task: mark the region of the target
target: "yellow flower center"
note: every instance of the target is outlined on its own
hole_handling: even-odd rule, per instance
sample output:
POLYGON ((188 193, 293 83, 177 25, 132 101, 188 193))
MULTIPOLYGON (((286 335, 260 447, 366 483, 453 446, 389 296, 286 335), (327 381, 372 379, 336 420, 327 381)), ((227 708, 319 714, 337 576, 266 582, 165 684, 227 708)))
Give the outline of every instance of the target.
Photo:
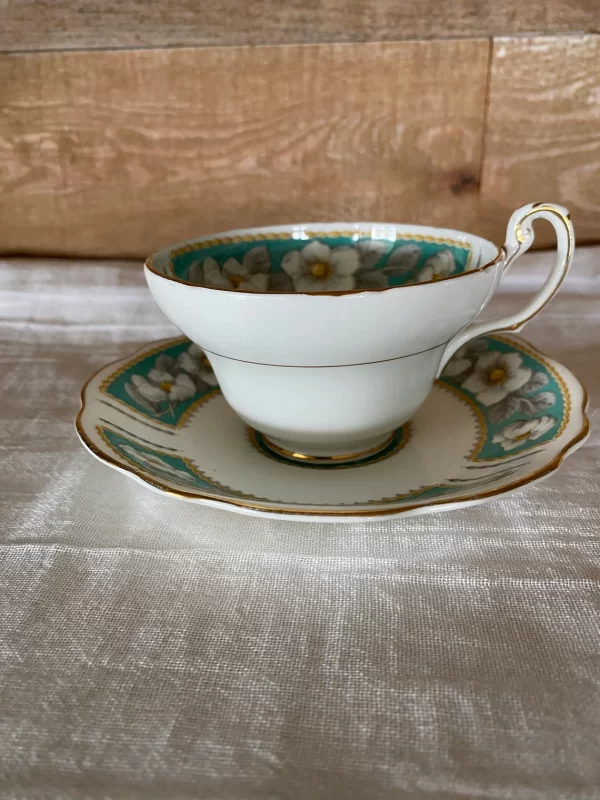
POLYGON ((433 273, 432 277, 431 278, 432 281, 436 281, 441 280, 444 276, 443 274, 439 273, 433 273))
POLYGON ((517 442, 523 441, 528 438, 529 438, 530 434, 530 431, 526 431, 526 432, 510 438, 517 442))
POLYGON ((501 368, 494 368, 488 373, 487 378, 488 382, 492 384, 496 384, 500 383, 504 381, 506 377, 506 371, 501 368))
POLYGON ((212 366, 210 362, 206 356, 204 355, 201 359, 201 363, 204 368, 210 370, 212 370, 212 366))
POLYGON ((160 383, 159 388, 164 391, 168 393, 170 392, 173 384, 174 383, 167 381, 160 383))
POLYGON ((243 281, 244 280, 242 276, 236 275, 232 275, 227 277, 232 286, 233 286, 236 290, 239 286, 243 281))
POLYGON ((330 267, 329 263, 317 261, 312 264, 311 269, 311 273, 314 278, 324 280, 329 276, 330 272, 330 267))

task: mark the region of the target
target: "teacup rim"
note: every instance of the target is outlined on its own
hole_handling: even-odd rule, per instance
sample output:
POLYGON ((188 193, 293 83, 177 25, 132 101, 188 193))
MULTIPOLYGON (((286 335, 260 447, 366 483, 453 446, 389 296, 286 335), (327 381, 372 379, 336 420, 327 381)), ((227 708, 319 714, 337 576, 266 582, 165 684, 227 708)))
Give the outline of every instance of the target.
MULTIPOLYGON (((483 272, 501 262, 506 254, 505 248, 494 243, 480 236, 456 229, 401 223, 368 221, 356 222, 341 222, 305 222, 225 230, 179 241, 151 253, 144 262, 144 267, 151 273, 164 280, 180 284, 192 289, 223 292, 235 295, 290 296, 338 296, 385 292, 389 291, 436 285, 483 272), (354 235, 358 233, 361 227, 386 227, 396 229, 396 233, 403 228, 413 231, 432 231, 438 234, 455 235, 479 240, 497 250, 496 256, 481 266, 454 275, 450 275, 436 280, 385 287, 313 292, 286 290, 265 291, 259 290, 241 290, 195 284, 189 281, 159 272, 151 262, 160 255, 171 254, 177 250, 217 239, 249 236, 253 234, 280 233, 294 231, 304 231, 315 227, 314 233, 321 233, 316 229, 323 228, 322 233, 341 233, 337 228, 355 228, 354 235)), ((412 239, 444 243, 440 236, 417 233, 412 239)), ((318 237, 309 235, 310 240, 318 237)))

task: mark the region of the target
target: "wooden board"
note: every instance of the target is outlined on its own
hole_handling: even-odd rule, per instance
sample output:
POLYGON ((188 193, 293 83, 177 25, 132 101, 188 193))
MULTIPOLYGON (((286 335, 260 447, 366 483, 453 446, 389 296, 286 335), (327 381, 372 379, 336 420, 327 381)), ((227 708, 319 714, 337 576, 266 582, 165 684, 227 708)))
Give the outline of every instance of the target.
POLYGON ((136 0, 17 0, 3 0, 0 28, 0 50, 13 51, 63 49, 304 43, 469 37, 531 33, 597 32, 600 25, 600 10, 598 0, 423 0, 247 0, 136 0))
POLYGON ((34 54, 0 56, 0 211, 2 252, 102 256, 143 256, 159 246, 187 237, 235 227, 312 220, 365 219, 473 227, 477 203, 489 44, 482 40, 448 41, 427 42, 34 54))
MULTIPOLYGON (((479 230, 497 238, 499 225, 515 207, 525 202, 554 201, 569 207, 579 243, 600 241, 600 36, 497 40, 494 44, 481 193, 479 230)), ((536 235, 536 245, 554 245, 554 235, 549 225, 541 224, 536 235)))

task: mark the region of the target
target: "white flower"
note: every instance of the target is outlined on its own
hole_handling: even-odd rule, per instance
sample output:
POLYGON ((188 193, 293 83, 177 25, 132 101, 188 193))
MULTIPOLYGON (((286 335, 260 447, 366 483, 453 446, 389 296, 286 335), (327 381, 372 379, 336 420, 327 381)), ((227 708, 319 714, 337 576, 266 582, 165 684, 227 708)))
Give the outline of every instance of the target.
POLYGON ((129 460, 146 469, 149 473, 154 474, 159 472, 179 482, 194 483, 196 478, 183 470, 178 469, 167 463, 158 457, 147 453, 142 453, 132 446, 124 444, 121 448, 129 460))
POLYGON ((299 292, 344 291, 352 290, 355 286, 355 280, 354 276, 360 265, 359 255, 354 248, 343 246, 337 247, 332 249, 321 242, 313 240, 300 251, 296 250, 286 254, 282 260, 281 266, 293 281, 295 290, 299 292))
POLYGON ((511 423, 495 434, 492 440, 494 444, 498 444, 505 450, 510 450, 514 449, 526 441, 534 440, 538 439, 552 428, 556 423, 556 419, 550 415, 544 415, 539 418, 511 423))
POLYGON ((521 356, 515 352, 510 353, 488 352, 478 358, 473 373, 463 382, 463 388, 475 395, 477 400, 484 405, 488 406, 501 401, 508 395, 520 389, 531 378, 532 370, 523 366, 521 356))
POLYGON ((209 360, 202 349, 197 344, 191 344, 187 350, 179 355, 178 362, 182 369, 188 373, 198 378, 209 386, 217 386, 218 382, 209 360))
POLYGON ((221 268, 213 257, 206 258, 202 263, 204 284, 209 287, 220 288, 230 290, 253 291, 267 291, 269 282, 270 257, 267 249, 264 245, 250 249, 245 255, 242 263, 233 258, 229 258, 221 268))
POLYGON ((418 274, 418 281, 423 282, 439 280, 453 274, 455 267, 455 260, 451 250, 442 250, 427 259, 418 274))
POLYGON ((161 355, 156 359, 155 366, 148 373, 147 377, 136 374, 132 375, 131 380, 132 385, 142 397, 153 403, 167 402, 171 404, 189 400, 197 391, 196 385, 190 376, 184 372, 180 371, 176 361, 169 356, 161 355))

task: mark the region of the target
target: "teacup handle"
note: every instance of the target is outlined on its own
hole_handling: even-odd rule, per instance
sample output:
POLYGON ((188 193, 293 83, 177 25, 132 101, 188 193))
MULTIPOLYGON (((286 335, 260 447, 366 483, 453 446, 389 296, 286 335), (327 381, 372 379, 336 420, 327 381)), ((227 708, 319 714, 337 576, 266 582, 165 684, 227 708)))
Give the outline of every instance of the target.
POLYGON ((510 218, 507 228, 507 237, 504 247, 505 253, 504 268, 500 271, 490 294, 490 299, 496 289, 501 278, 518 257, 528 251, 534 240, 532 224, 536 219, 545 219, 553 225, 557 239, 557 249, 555 261, 543 286, 528 305, 521 312, 500 319, 471 324, 449 342, 444 352, 437 374, 438 378, 447 363, 457 350, 471 340, 488 333, 503 330, 517 332, 545 306, 557 291, 569 268, 573 257, 575 241, 573 228, 568 210, 562 206, 546 203, 526 204, 515 211, 510 218))

